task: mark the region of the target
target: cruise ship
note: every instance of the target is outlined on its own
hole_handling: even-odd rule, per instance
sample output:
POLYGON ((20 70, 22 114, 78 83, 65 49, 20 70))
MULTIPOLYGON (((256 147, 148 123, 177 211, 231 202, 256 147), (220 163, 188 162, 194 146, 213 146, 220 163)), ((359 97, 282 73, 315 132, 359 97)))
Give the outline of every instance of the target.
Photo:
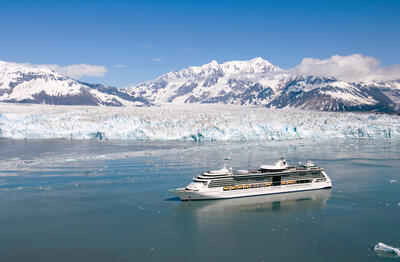
POLYGON ((184 188, 180 188, 169 190, 182 200, 195 200, 220 199, 244 197, 302 191, 324 189, 332 187, 331 180, 323 169, 315 165, 312 161, 296 166, 289 165, 285 158, 282 158, 273 165, 261 165, 259 169, 240 170, 234 171, 230 168, 223 168, 219 170, 214 170, 206 172, 198 176, 194 177, 192 182, 184 188))

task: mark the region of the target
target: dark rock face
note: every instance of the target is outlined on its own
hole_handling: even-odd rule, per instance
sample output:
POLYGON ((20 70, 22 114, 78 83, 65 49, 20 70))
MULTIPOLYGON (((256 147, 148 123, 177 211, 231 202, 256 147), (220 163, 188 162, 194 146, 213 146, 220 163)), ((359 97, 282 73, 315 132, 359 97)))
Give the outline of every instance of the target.
POLYGON ((334 81, 328 80, 322 83, 319 79, 317 84, 324 84, 319 87, 309 90, 304 89, 306 88, 290 89, 294 86, 299 84, 298 81, 292 80, 287 83, 279 96, 278 96, 267 104, 267 107, 276 107, 276 108, 291 107, 305 109, 327 111, 360 111, 364 112, 369 111, 394 114, 400 114, 399 105, 384 93, 391 92, 392 97, 400 97, 400 92, 395 90, 382 88, 381 87, 372 85, 368 86, 360 84, 353 84, 345 88, 340 87, 333 85, 334 81))
POLYGON ((25 99, 18 101, 12 100, 6 101, 8 102, 12 102, 40 104, 59 105, 85 105, 96 106, 100 102, 89 93, 85 90, 82 90, 82 93, 78 95, 55 96, 48 95, 43 91, 33 96, 33 99, 25 99))
MULTIPOLYGON (((136 97, 129 94, 125 92, 124 91, 123 89, 119 89, 115 87, 106 86, 101 84, 94 84, 83 82, 79 82, 92 89, 97 90, 102 93, 112 95, 114 95, 127 101, 135 102, 139 102, 143 104, 143 106, 150 106, 151 104, 148 100, 142 97, 136 97)), ((113 102, 102 102, 101 101, 102 105, 111 106, 123 106, 118 100, 114 99, 113 102)))
POLYGON ((191 83, 189 84, 185 84, 179 87, 175 95, 169 97, 167 101, 169 102, 173 102, 174 99, 180 96, 185 95, 192 92, 195 87, 196 89, 197 85, 196 83, 191 83))

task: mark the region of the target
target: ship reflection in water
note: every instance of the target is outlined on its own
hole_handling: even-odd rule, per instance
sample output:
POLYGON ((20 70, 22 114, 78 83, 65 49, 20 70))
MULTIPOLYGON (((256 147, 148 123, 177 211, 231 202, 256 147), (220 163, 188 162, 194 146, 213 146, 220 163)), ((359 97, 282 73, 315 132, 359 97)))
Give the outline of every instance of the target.
POLYGON ((204 216, 212 215, 212 216, 228 214, 232 212, 238 212, 243 211, 247 212, 256 211, 280 211, 296 209, 313 210, 322 209, 329 198, 331 194, 332 189, 324 189, 320 190, 317 190, 298 192, 279 194, 259 196, 239 198, 232 199, 216 200, 188 201, 183 201, 179 206, 177 211, 182 212, 193 212, 197 215, 206 215, 204 216))

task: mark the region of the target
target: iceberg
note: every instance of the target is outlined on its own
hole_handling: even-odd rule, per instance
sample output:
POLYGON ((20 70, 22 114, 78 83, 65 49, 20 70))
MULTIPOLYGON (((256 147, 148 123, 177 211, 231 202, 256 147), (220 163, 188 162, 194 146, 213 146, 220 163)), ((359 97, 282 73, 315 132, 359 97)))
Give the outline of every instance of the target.
POLYGON ((12 139, 52 139, 57 138, 68 139, 129 140, 136 141, 159 140, 218 141, 258 140, 314 139, 337 138, 400 139, 400 117, 394 115, 346 112, 326 112, 290 109, 277 109, 228 105, 203 104, 177 105, 165 105, 157 107, 116 107, 94 106, 61 106, 0 103, 0 137, 12 139))
POLYGON ((380 242, 374 246, 374 251, 378 251, 391 253, 396 255, 399 256, 400 256, 400 250, 399 248, 395 248, 380 242))

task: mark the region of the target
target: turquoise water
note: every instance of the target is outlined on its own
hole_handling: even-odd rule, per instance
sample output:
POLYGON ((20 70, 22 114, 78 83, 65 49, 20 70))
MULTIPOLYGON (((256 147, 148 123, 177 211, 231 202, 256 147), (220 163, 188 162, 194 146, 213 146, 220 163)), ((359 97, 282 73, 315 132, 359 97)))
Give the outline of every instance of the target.
POLYGON ((400 143, 384 140, 271 141, 190 143, 186 142, 142 142, 49 140, 29 141, 0 140, 0 261, 231 261, 380 261, 399 260, 392 256, 374 253, 373 246, 380 242, 400 247, 400 143), (203 171, 219 168, 225 163, 239 169, 250 168, 272 162, 284 155, 291 163, 311 159, 324 168, 333 181, 333 189, 259 197, 225 200, 181 202, 167 191, 172 188, 187 185, 192 177, 203 171))

